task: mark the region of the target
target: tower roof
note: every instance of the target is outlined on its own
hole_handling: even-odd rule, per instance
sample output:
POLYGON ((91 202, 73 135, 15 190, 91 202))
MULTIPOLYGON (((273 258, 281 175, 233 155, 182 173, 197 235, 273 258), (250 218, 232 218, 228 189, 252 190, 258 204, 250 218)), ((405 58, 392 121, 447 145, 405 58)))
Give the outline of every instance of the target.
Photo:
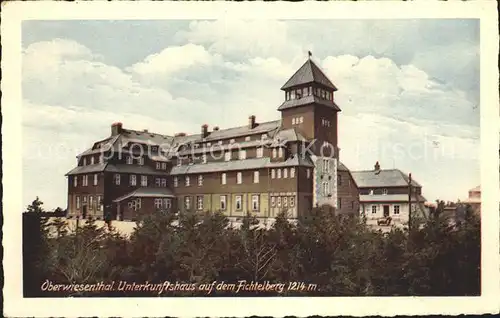
POLYGON ((309 58, 281 88, 283 90, 304 84, 313 83, 317 83, 333 90, 336 91, 337 89, 334 84, 330 81, 320 68, 309 58))

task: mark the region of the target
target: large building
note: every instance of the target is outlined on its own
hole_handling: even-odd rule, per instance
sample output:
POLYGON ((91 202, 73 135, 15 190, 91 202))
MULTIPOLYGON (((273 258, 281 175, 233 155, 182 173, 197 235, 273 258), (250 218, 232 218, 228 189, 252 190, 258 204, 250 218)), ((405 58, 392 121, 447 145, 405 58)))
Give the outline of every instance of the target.
POLYGON ((231 217, 239 217, 249 213, 257 217, 272 218, 284 209, 290 218, 299 218, 313 207, 326 205, 335 208, 338 213, 359 213, 359 199, 356 185, 349 171, 339 160, 339 153, 337 128, 339 107, 335 102, 334 94, 337 89, 315 63, 309 58, 283 86, 284 101, 278 108, 282 118, 274 121, 260 122, 254 116, 250 116, 246 125, 227 129, 210 128, 202 124, 199 134, 188 135, 183 133, 169 136, 143 131, 128 130, 120 123, 112 124, 110 136, 93 144, 91 148, 77 156, 78 165, 68 173, 68 217, 88 217, 125 220, 135 220, 140 213, 150 213, 160 209, 175 211, 221 211, 231 217))
POLYGON ((352 171, 352 175, 359 189, 360 203, 360 213, 366 217, 368 224, 379 225, 384 224, 389 217, 392 221, 392 225, 401 225, 407 223, 409 219, 410 205, 411 205, 412 216, 421 217, 425 213, 427 209, 424 205, 426 200, 422 195, 422 186, 412 178, 411 183, 411 203, 410 200, 410 180, 408 175, 397 169, 381 169, 379 162, 376 162, 373 170, 357 171, 352 171))

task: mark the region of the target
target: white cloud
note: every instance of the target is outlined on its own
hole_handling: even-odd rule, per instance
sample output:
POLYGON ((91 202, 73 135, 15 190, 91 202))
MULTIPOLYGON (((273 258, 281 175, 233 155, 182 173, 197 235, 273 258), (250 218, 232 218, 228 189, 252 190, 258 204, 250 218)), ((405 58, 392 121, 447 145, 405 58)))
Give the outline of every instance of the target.
MULTIPOLYGON (((280 21, 256 21, 248 22, 223 20, 190 23, 190 29, 177 35, 178 45, 164 48, 123 70, 106 64, 88 49, 74 41, 62 40, 35 43, 26 48, 23 59, 23 121, 26 147, 65 149, 55 165, 50 159, 26 158, 25 202, 39 194, 50 206, 60 206, 65 202, 66 186, 62 175, 74 166, 74 156, 93 142, 109 135, 109 127, 112 122, 122 121, 126 128, 143 129, 168 134, 179 132, 197 133, 201 124, 217 125, 223 128, 245 125, 248 115, 255 114, 259 122, 278 119, 280 115, 276 110, 285 96, 279 89, 305 60, 308 40, 300 43, 291 40, 297 30, 280 21), (35 167, 43 169, 45 176, 54 178, 54 184, 42 189, 36 186, 42 180, 35 167)), ((342 110, 339 122, 339 139, 342 160, 350 169, 369 169, 377 159, 386 167, 397 167, 415 174, 416 179, 424 185, 424 192, 428 197, 453 199, 478 183, 478 114, 463 92, 450 85, 438 82, 416 64, 399 65, 390 58, 348 55, 327 56, 318 62, 339 89, 335 98, 342 110), (453 186, 442 188, 442 180, 449 180, 453 186)))

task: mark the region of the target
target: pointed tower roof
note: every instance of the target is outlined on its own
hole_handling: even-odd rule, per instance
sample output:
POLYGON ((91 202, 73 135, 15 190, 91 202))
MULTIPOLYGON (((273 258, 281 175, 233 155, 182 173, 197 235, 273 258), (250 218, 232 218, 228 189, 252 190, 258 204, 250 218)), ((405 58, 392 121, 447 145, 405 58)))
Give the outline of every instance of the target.
POLYGON ((322 85, 335 91, 338 89, 335 86, 327 77, 315 63, 309 58, 295 73, 282 87, 281 90, 285 90, 299 85, 311 83, 317 83, 322 85))

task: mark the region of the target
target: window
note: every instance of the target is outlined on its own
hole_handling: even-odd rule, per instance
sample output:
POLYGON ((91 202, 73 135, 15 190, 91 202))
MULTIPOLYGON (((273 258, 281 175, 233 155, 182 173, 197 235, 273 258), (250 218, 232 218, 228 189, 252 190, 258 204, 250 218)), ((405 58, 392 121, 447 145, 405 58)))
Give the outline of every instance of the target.
POLYGON ((288 178, 288 170, 289 169, 285 168, 283 170, 283 178, 288 178))
POLYGON ((92 155, 90 158, 90 164, 93 165, 94 165, 94 158, 92 155))
POLYGON ((129 182, 131 186, 136 186, 136 175, 130 175, 130 179, 129 182))
POLYGON ((219 145, 222 145, 223 143, 222 139, 221 141, 220 139, 218 142, 219 145))
POLYGON ((296 98, 295 93, 295 91, 291 91, 291 99, 295 99, 296 98))
POLYGON ((172 200, 168 198, 166 200, 165 198, 164 204, 165 202, 165 207, 166 209, 170 209, 172 206, 172 200))
POLYGON ((184 205, 186 210, 189 210, 190 208, 190 198, 191 197, 188 196, 184 197, 184 205))
POLYGON ((178 177, 174 177, 173 181, 174 185, 174 187, 178 187, 178 177))
POLYGON ((283 156, 283 148, 279 147, 281 148, 278 148, 278 155, 281 159, 283 156))
POLYGON ((129 201, 129 207, 131 204, 131 206, 134 210, 138 210, 141 209, 141 200, 142 199, 138 198, 134 200, 133 199, 130 203, 129 201))
POLYGON ((311 174, 310 168, 309 170, 308 168, 306 172, 307 178, 308 179, 309 179, 311 174))
POLYGON ((377 206, 373 205, 372 208, 372 214, 376 214, 377 212, 377 206))
POLYGON ((258 149, 257 147, 256 153, 256 157, 258 158, 262 158, 263 156, 263 149, 264 148, 260 147, 258 149))
POLYGON ((101 211, 102 209, 102 196, 97 196, 97 204, 96 209, 97 211, 101 211))
POLYGON ((104 163, 104 157, 105 156, 101 155, 99 157, 99 162, 100 164, 104 163))
POLYGON ((141 186, 146 187, 148 186, 148 180, 147 176, 141 176, 141 186))
POLYGON ((80 201, 80 197, 78 195, 76 198, 76 209, 80 209, 80 205, 81 205, 80 201))
POLYGON ((295 205, 295 196, 294 198, 293 196, 289 198, 290 207, 294 207, 295 205))
POLYGON ((224 157, 225 157, 225 161, 230 161, 231 159, 231 152, 229 151, 230 152, 225 152, 224 157))
POLYGON ((272 151, 272 157, 275 158, 277 157, 277 151, 275 147, 272 151))
POLYGON ((74 175, 76 176, 73 176, 73 183, 74 187, 77 187, 78 183, 78 176, 74 175))
POLYGON ((241 195, 237 195, 235 198, 235 209, 238 210, 242 210, 242 197, 241 195))
POLYGON ((259 195, 252 195, 252 211, 259 211, 260 209, 259 195))
POLYGON ((139 159, 139 165, 144 165, 144 159, 145 158, 141 157, 139 159))
POLYGON ((254 171, 253 176, 253 182, 255 183, 259 183, 259 171, 254 171))
POLYGON ((221 195, 220 198, 220 209, 222 210, 226 210, 226 199, 227 199, 226 195, 221 195))
POLYGON ((237 172, 237 184, 241 184, 242 182, 242 172, 237 172))
POLYGON ((126 164, 132 164, 133 162, 133 158, 131 156, 127 156, 126 159, 126 164))
POLYGON ((188 161, 190 162, 187 164, 192 165, 194 164, 194 158, 193 157, 189 157, 188 161))
POLYGON ((296 91, 296 98, 299 99, 302 97, 302 91, 303 90, 299 89, 297 90, 296 91))
POLYGON ((296 123, 296 118, 292 118, 292 125, 295 125, 296 123))
POLYGON ((83 201, 83 205, 87 205, 87 196, 83 196, 83 200, 81 201, 83 201))
POLYGON ((161 186, 163 187, 167 187, 167 182, 166 178, 162 178, 161 181, 161 186))
POLYGON ((246 150, 240 150, 239 153, 239 159, 242 160, 246 159, 246 150))
POLYGON ((276 174, 275 171, 275 169, 272 169, 271 172, 271 178, 274 179, 276 174))
POLYGON ((369 195, 373 195, 374 194, 374 190, 372 189, 370 190, 369 191, 369 195))
POLYGON ((287 197, 283 197, 282 201, 283 199, 283 206, 286 207, 287 207, 287 197))
POLYGON ((303 116, 299 117, 299 123, 303 123, 303 117, 301 117, 303 116))
POLYGON ((341 198, 338 198, 337 203, 337 209, 341 209, 342 207, 342 203, 341 205, 342 201, 341 203, 341 198))
POLYGON ((399 214, 400 212, 400 206, 399 205, 395 205, 394 208, 394 212, 393 210, 394 214, 399 214))
POLYGON ((199 175, 198 178, 198 186, 202 186, 203 184, 203 175, 199 175))
POLYGON ((197 196, 197 209, 199 210, 203 210, 203 196, 197 196))
POLYGON ((161 185, 161 179, 159 178, 155 178, 155 185, 158 187, 162 186, 161 185))
POLYGON ((188 186, 190 186, 190 177, 189 176, 185 176, 185 184, 186 188, 188 186))
POLYGON ((327 194, 327 183, 325 180, 322 184, 323 188, 323 196, 326 196, 327 194))
POLYGON ((167 164, 166 163, 162 163, 161 165, 163 170, 166 170, 167 166, 167 164))
POLYGON ((246 136, 245 139, 245 141, 250 141, 251 139, 251 137, 250 136, 246 136))
POLYGON ((206 144, 207 147, 211 147, 211 143, 209 142, 207 143, 206 144))
POLYGON ((87 165, 87 161, 85 157, 83 159, 83 166, 86 166, 87 165))
POLYGON ((156 164, 156 169, 161 169, 161 164, 162 163, 158 162, 156 164))
POLYGON ((206 154, 202 154, 202 163, 205 163, 203 164, 207 163, 207 158, 206 154))
POLYGON ((312 87, 309 87, 309 91, 308 95, 312 95, 312 87))
POLYGON ((388 190, 387 189, 383 189, 383 195, 387 195, 388 194, 388 190))
POLYGON ((309 88, 305 87, 303 89, 303 96, 308 96, 308 89, 309 88))
POLYGON ((291 167, 293 168, 290 168, 290 178, 295 178, 295 168, 291 167))
POLYGON ((83 175, 83 186, 88 186, 88 175, 83 175))
POLYGON ((329 171, 328 159, 327 161, 327 159, 323 159, 323 170, 325 173, 329 171))
POLYGON ((221 184, 225 185, 227 180, 226 179, 226 173, 222 173, 221 178, 221 184))
POLYGON ((177 166, 181 166, 182 164, 182 159, 181 158, 177 158, 177 166))
POLYGON ((115 174, 114 177, 115 185, 120 185, 120 174, 115 174))
POLYGON ((276 197, 271 197, 271 207, 275 207, 276 205, 276 197))
POLYGON ((261 140, 263 140, 267 139, 267 134, 262 134, 261 136, 261 140))
POLYGON ((277 177, 278 179, 281 178, 281 169, 277 169, 277 177))
POLYGON ((230 144, 231 144, 235 143, 235 139, 230 139, 230 144))
POLYGON ((341 186, 342 184, 342 177, 339 173, 337 176, 337 182, 338 186, 341 186))
POLYGON ((281 207, 281 197, 278 197, 277 200, 277 206, 280 207, 281 207))
POLYGON ((156 209, 161 209, 162 207, 162 201, 164 200, 156 198, 155 200, 154 198, 154 204, 156 209))

